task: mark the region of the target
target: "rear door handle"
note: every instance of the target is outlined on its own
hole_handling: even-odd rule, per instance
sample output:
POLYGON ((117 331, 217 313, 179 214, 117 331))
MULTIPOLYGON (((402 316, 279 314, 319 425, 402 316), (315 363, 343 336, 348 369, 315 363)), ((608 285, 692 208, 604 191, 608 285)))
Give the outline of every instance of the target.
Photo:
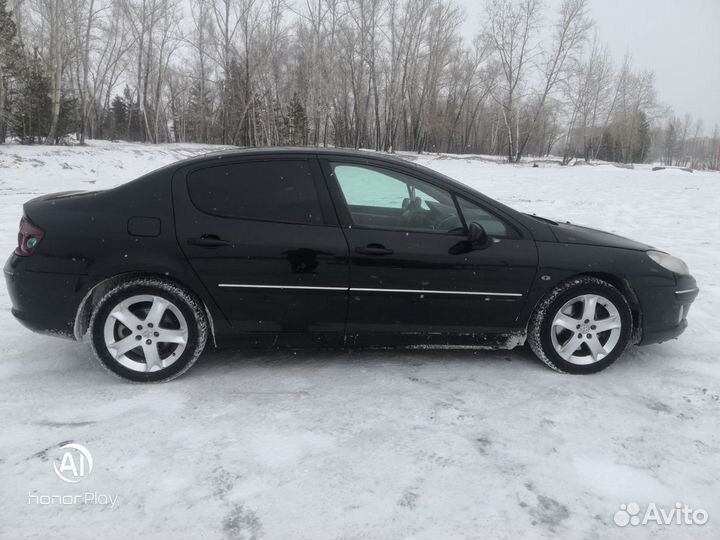
POLYGON ((221 239, 218 235, 206 234, 196 238, 191 238, 186 241, 190 245, 205 247, 216 247, 227 246, 231 244, 229 241, 221 239))
POLYGON ((370 244, 365 247, 356 247, 354 252, 361 254, 378 256, 394 254, 394 250, 386 248, 380 244, 370 244))

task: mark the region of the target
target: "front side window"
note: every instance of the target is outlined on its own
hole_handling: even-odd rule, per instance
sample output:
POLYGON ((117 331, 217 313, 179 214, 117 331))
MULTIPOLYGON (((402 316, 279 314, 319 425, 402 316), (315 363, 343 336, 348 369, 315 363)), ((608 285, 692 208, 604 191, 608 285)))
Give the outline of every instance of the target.
POLYGON ((324 222, 313 175, 308 162, 300 160, 293 161, 279 160, 227 164, 196 170, 189 175, 188 186, 190 197, 194 205, 203 212, 221 217, 282 222, 320 224, 324 222))
POLYGON ((518 238, 517 232, 503 221, 480 206, 459 196, 457 199, 466 224, 475 222, 481 225, 489 236, 499 238, 518 238))
POLYGON ((333 163, 331 167, 345 199, 354 224, 362 227, 423 232, 462 233, 462 224, 451 194, 426 182, 395 171, 375 167, 338 163, 333 163))

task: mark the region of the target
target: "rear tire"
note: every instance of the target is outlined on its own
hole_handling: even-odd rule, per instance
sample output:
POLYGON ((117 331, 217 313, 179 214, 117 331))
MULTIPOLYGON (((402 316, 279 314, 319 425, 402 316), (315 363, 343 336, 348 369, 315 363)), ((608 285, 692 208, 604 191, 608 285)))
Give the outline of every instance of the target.
POLYGON ((629 304, 621 292, 611 284, 595 277, 579 277, 558 285, 538 306, 530 321, 528 339, 530 347, 537 357, 553 369, 562 373, 579 374, 595 373, 609 367, 623 353, 631 339, 632 331, 632 315, 629 304))
POLYGON ((207 341, 208 325, 204 309, 201 303, 193 294, 177 285, 157 278, 136 278, 120 284, 103 296, 95 307, 90 323, 91 342, 96 356, 102 365, 112 373, 126 380, 137 382, 164 382, 178 377, 190 368, 201 354, 207 341))

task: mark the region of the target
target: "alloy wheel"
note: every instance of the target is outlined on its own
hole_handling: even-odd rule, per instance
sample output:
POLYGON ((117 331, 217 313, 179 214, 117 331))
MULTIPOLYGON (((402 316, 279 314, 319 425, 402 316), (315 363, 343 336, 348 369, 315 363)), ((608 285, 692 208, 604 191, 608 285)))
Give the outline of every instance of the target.
POLYGON ((171 301, 158 295, 144 294, 130 297, 121 301, 111 310, 104 324, 104 342, 111 356, 119 363, 129 369, 140 372, 149 372, 156 371, 169 367, 181 356, 187 345, 189 335, 187 321, 178 307, 171 301))
POLYGON ((598 294, 585 294, 574 297, 563 305, 553 317, 551 327, 551 341, 556 352, 563 360, 578 365, 589 365, 600 361, 612 352, 619 342, 622 329, 622 321, 618 308, 608 299, 598 294))

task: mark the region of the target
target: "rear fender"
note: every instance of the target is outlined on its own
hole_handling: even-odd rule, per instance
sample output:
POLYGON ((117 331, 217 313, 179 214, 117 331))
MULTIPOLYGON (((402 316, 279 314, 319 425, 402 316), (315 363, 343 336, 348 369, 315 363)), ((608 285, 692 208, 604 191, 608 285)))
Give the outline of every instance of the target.
POLYGON ((74 336, 77 341, 84 342, 88 333, 91 318, 95 308, 100 299, 118 285, 130 279, 141 277, 154 277, 174 284, 184 289, 197 298, 204 308, 209 321, 214 345, 216 346, 215 329, 215 319, 206 302, 189 287, 184 283, 164 273, 140 272, 126 272, 105 278, 98 282, 89 289, 80 302, 76 314, 73 327, 74 336))

